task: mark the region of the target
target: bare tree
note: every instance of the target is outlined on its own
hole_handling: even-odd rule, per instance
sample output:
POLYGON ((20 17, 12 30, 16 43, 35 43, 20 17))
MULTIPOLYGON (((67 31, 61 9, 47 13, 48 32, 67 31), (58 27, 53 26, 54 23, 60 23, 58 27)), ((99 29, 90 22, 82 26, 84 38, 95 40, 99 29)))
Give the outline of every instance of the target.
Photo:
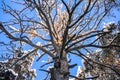
MULTIPOLYGON (((110 34, 115 31, 112 31, 116 29, 117 25, 113 23, 106 24, 104 28, 101 28, 101 23, 105 16, 110 16, 111 14, 111 10, 112 10, 119 7, 119 3, 120 3, 118 0, 24 0, 20 1, 16 0, 11 0, 12 2, 10 3, 16 4, 17 7, 14 7, 10 6, 3 1, 2 6, 2 10, 6 13, 7 13, 11 16, 9 20, 7 21, 2 21, 0 24, 1 35, 2 31, 10 40, 8 44, 3 42, 1 42, 2 45, 6 45, 13 44, 11 48, 7 47, 8 50, 12 51, 13 55, 13 59, 10 64, 12 63, 13 64, 8 67, 14 68, 15 72, 18 73, 18 79, 16 80, 20 79, 19 76, 23 76, 21 72, 27 74, 25 75, 29 75, 24 78, 29 77, 35 77, 35 75, 31 73, 28 72, 31 70, 26 70, 28 67, 28 63, 31 67, 31 61, 33 61, 34 56, 38 54, 40 54, 39 58, 37 59, 39 60, 46 54, 50 57, 45 65, 52 63, 55 64, 51 67, 49 67, 49 70, 45 70, 41 69, 41 70, 46 72, 51 75, 50 80, 68 80, 70 76, 78 80, 91 79, 102 77, 99 73, 100 66, 104 66, 102 68, 109 70, 109 69, 115 73, 116 73, 116 76, 120 76, 120 73, 108 63, 105 62, 104 57, 102 57, 100 62, 97 61, 97 53, 94 55, 90 53, 95 53, 95 51, 99 48, 101 48, 104 53, 106 50, 110 50, 105 54, 107 55, 107 53, 112 53, 111 51, 115 50, 114 48, 119 49, 120 45, 116 43, 114 45, 113 43, 117 36, 114 36, 110 34), (73 54, 84 59, 84 63, 85 67, 90 67, 80 71, 77 76, 71 74, 69 70, 78 64, 75 64, 77 63, 69 65, 70 59, 66 56, 70 54, 70 55, 73 54), (15 66, 17 66, 18 65, 23 65, 25 69, 23 72, 19 69, 15 71, 15 66), (29 45, 31 50, 29 51, 25 51, 28 45, 29 45), (85 73, 86 73, 90 72, 90 76, 91 77, 87 77, 85 73), (91 71, 97 71, 93 75, 91 71), (85 55, 86 52, 89 52, 89 55, 85 55), (113 36, 113 38, 108 38, 109 36, 111 37, 113 36)), ((106 57, 105 58, 109 58, 110 56, 110 55, 106 57)), ((103 80, 105 79, 100 79, 103 80)))

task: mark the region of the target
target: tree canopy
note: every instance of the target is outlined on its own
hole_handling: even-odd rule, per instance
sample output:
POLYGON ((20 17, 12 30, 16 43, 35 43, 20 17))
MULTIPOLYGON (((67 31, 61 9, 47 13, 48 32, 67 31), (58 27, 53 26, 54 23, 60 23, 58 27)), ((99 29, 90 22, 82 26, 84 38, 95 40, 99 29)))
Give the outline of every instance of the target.
MULTIPOLYGON (((36 77, 36 70, 31 68, 33 64, 35 56, 38 56, 37 61, 41 61, 37 63, 42 63, 42 58, 47 54, 46 60, 47 62, 42 66, 41 71, 45 71, 48 75, 45 80, 51 79, 49 80, 68 80, 70 77, 73 80, 96 79, 94 80, 109 80, 120 79, 120 52, 119 54, 120 46, 120 22, 118 21, 113 22, 111 21, 107 23, 103 24, 104 20, 113 18, 117 19, 116 15, 114 11, 119 11, 120 7, 120 0, 10 0, 9 2, 10 4, 6 3, 6 1, 2 0, 1 7, 2 11, 8 16, 7 20, 2 20, 0 23, 0 35, 4 35, 8 41, 0 40, 0 44, 4 49, 8 51, 7 56, 1 56, 2 58, 6 57, 5 61, 2 60, 0 63, 0 73, 4 65, 6 66, 5 70, 10 71, 11 75, 9 75, 9 80, 31 80, 36 77), (71 75, 70 69, 78 66, 78 71, 76 75, 71 75), (74 61, 75 55, 80 58, 79 62, 73 63, 71 65, 71 61, 74 61), (81 58, 84 67, 79 67, 80 66, 81 58), (43 68, 47 65, 49 65, 47 70, 43 68), (14 79, 10 76, 15 75, 14 79)), ((3 80, 6 78, 6 72, 3 73, 4 77, 0 75, 0 79, 3 78, 3 80)))

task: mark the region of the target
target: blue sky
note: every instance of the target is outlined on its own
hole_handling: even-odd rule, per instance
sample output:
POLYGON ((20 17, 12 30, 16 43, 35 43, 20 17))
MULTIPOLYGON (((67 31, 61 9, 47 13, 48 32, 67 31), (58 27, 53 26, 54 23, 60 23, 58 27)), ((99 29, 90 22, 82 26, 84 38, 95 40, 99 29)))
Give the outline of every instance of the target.
MULTIPOLYGON (((36 68, 37 70, 37 78, 34 80, 41 80, 41 79, 46 77, 46 73, 42 71, 39 70, 41 65, 42 65, 45 63, 41 61, 43 60, 47 60, 45 59, 49 56, 45 55, 44 57, 37 62, 36 61, 34 62, 32 68, 36 68)), ((114 21, 116 24, 120 19, 120 12, 119 12, 115 10, 113 10, 114 14, 115 12, 116 18, 112 17, 113 18, 107 17, 103 20, 101 27, 103 24, 105 22, 106 23, 112 21, 114 21)), ((2 0, 0 0, 0 21, 7 21, 8 20, 10 16, 5 14, 1 9, 1 5, 2 1, 1 3, 2 0)), ((78 57, 74 55, 70 55, 71 60, 72 58, 71 64, 74 63, 76 63, 77 61, 78 65, 81 65, 81 58, 78 57)), ((8 40, 5 35, 0 35, 0 41, 6 41, 7 43, 8 40)), ((13 7, 18 8, 22 8, 18 5, 10 4, 10 1, 9 3, 10 0, 5 0, 7 4, 9 4, 13 7)), ((72 74, 74 74, 75 75, 77 71, 77 67, 73 68, 75 69, 70 70, 72 74)), ((45 69, 49 66, 45 66, 44 69, 45 69)), ((37 57, 35 57, 35 61, 37 59, 37 57)), ((2 53, 0 50, 0 55, 2 53)), ((0 49, 1 50, 2 50, 1 46, 0 49)))
MULTIPOLYGON (((39 70, 41 65, 45 64, 46 63, 41 61, 43 60, 47 60, 45 59, 49 56, 46 55, 42 58, 37 62, 36 63, 36 59, 39 57, 35 57, 35 62, 33 64, 32 68, 36 68, 37 74, 37 76, 35 80, 40 80, 44 78, 45 78, 47 73, 39 70)), ((4 13, 1 8, 1 5, 2 1, 0 0, 0 21, 3 22, 1 21, 5 22, 3 21, 8 21, 10 17, 9 15, 4 13)), ((80 58, 74 55, 71 55, 70 59, 71 58, 72 59, 71 64, 76 63, 74 62, 78 62, 79 65, 81 65, 81 63, 80 58), (74 59, 74 60, 73 61, 73 59, 74 59)), ((11 4, 10 0, 5 0, 5 2, 14 8, 14 7, 17 8, 21 8, 21 7, 17 5, 11 4)), ((7 37, 3 34, 1 35, 0 36, 3 38, 0 38, 0 41, 3 41, 8 42, 8 38, 5 38, 7 37)), ((72 73, 73 74, 75 75, 77 71, 77 67, 75 67, 75 68, 70 70, 72 73)), ((1 54, 5 53, 1 51, 4 51, 4 48, 2 47, 0 47, 0 51, 1 49, 0 54, 1 54)), ((47 65, 43 68, 41 69, 46 69, 49 65, 47 65)), ((31 47, 27 47, 26 49, 27 49, 31 47)), ((52 65, 52 64, 51 63, 51 65, 52 65)))

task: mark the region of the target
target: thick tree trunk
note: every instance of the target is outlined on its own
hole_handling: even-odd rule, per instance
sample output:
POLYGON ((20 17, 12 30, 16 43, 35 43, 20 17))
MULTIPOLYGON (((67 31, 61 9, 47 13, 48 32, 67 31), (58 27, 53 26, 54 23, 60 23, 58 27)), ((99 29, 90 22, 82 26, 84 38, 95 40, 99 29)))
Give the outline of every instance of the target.
POLYGON ((50 69, 51 73, 51 77, 50 80, 69 80, 69 70, 68 63, 66 55, 66 53, 62 53, 64 54, 60 59, 59 57, 55 59, 54 60, 54 68, 52 68, 50 69))

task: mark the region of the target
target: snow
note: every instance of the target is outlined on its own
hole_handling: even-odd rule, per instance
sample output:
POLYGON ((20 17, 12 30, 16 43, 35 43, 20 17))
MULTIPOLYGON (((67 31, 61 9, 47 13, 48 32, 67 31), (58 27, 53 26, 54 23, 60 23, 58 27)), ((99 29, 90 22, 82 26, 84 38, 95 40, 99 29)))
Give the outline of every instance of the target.
POLYGON ((13 69, 8 69, 8 71, 12 72, 13 75, 17 76, 19 75, 12 70, 13 69))
POLYGON ((7 63, 9 61, 7 60, 3 61, 0 61, 0 63, 7 63))

